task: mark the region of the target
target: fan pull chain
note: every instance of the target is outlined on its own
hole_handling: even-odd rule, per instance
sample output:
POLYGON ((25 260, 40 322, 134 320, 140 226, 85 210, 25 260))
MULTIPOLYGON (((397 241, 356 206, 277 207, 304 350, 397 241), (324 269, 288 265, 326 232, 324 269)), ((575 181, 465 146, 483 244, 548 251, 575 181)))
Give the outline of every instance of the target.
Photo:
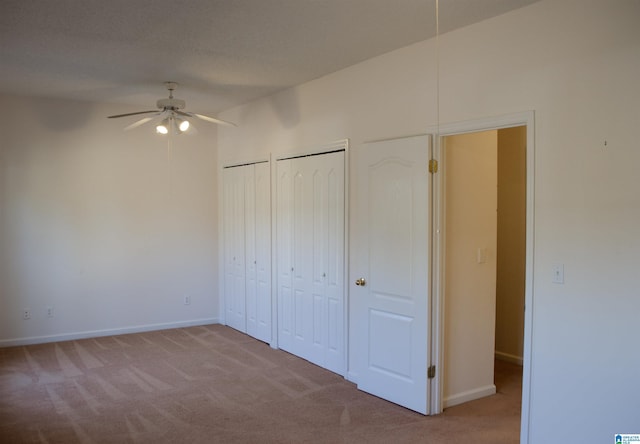
POLYGON ((173 159, 173 136, 171 132, 167 138, 167 165, 168 187, 169 187, 168 192, 170 198, 173 194, 173 171, 172 167, 173 159))

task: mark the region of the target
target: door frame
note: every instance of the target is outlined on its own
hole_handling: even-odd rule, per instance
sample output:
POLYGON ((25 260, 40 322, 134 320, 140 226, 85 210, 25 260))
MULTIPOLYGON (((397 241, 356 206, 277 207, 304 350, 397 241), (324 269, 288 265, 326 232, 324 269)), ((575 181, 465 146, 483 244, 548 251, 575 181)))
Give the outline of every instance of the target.
MULTIPOLYGON (((443 138, 453 135, 522 126, 526 126, 526 219, 525 300, 523 355, 523 376, 520 442, 524 444, 528 442, 530 415, 531 361, 533 296, 534 246, 534 229, 535 143, 534 110, 495 117, 446 124, 442 124, 437 128, 431 128, 430 133, 435 135, 433 157, 441 165, 444 155, 443 138)), ((431 383, 431 408, 432 414, 442 413, 443 407, 444 324, 444 193, 444 174, 435 174, 433 180, 433 191, 432 272, 432 339, 432 361, 436 368, 436 376, 431 383)))

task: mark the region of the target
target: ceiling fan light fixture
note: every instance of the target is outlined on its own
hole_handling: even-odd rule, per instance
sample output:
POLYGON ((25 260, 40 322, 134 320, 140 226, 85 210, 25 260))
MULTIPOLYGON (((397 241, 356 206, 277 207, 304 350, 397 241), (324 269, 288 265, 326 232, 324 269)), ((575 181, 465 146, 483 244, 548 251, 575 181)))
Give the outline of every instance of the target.
POLYGON ((188 130, 190 126, 190 122, 187 120, 180 119, 176 119, 178 124, 178 129, 179 127, 180 132, 184 132, 188 130))
POLYGON ((169 124, 168 119, 164 119, 161 123, 156 126, 156 133, 164 135, 168 134, 169 130, 169 124))

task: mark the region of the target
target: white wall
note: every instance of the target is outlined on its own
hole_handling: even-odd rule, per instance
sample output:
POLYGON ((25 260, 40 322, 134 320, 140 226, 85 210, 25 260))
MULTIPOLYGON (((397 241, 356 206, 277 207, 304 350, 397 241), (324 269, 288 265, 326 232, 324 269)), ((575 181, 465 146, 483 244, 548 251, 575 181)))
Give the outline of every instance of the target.
MULTIPOLYGON (((640 415, 637 340, 637 318, 640 311, 640 274, 636 269, 640 259, 640 176, 636 172, 640 159, 636 132, 640 94, 640 2, 633 0, 544 0, 530 6, 441 36, 441 122, 450 123, 535 109, 535 238, 534 283, 531 366, 530 443, 573 442, 607 442, 615 433, 636 430, 640 415), (557 262, 565 265, 565 285, 551 283, 551 268, 557 262)), ((223 118, 240 123, 238 130, 221 129, 219 139, 220 159, 249 158, 269 152, 287 151, 349 137, 355 150, 366 140, 419 133, 435 123, 435 42, 430 40, 381 56, 301 86, 224 113, 223 118)), ((357 229, 358 221, 352 217, 350 231, 357 229)))
POLYGON ((496 393, 494 378, 495 315, 496 309, 497 226, 497 184, 498 130, 480 132, 448 136, 444 143, 445 161, 441 170, 445 177, 445 206, 446 210, 445 235, 444 355, 443 376, 443 392, 444 408, 496 393))
POLYGON ((200 124, 197 136, 183 135, 175 139, 172 160, 168 165, 166 138, 162 139, 149 126, 123 133, 122 128, 135 119, 105 119, 107 115, 130 111, 119 106, 8 96, 0 96, 0 102, 5 111, 0 122, 0 292, 0 346, 158 327, 214 322, 218 316, 217 277, 217 214, 215 129, 200 124), (23 309, 31 309, 31 320, 22 320, 23 309), (183 305, 183 295, 191 296, 191 306, 183 305), (47 306, 55 309, 53 318, 46 317, 47 306))

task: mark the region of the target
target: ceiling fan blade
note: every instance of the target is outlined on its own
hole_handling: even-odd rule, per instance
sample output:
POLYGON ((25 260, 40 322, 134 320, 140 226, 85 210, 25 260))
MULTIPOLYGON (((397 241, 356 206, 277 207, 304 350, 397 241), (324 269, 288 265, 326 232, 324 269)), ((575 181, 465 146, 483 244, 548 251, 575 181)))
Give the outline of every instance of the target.
POLYGON ((154 117, 146 117, 133 123, 124 128, 124 131, 127 131, 138 127, 154 119, 152 118, 154 117))
POLYGON ((175 113, 182 116, 190 117, 194 117, 194 114, 192 113, 182 111, 178 110, 174 110, 175 113))
POLYGON ((202 120, 208 121, 209 122, 223 125, 227 126, 236 127, 237 125, 233 123, 203 115, 195 113, 190 113, 194 116, 202 120))
POLYGON ((116 115, 108 116, 108 118, 117 118, 135 115, 151 113, 156 113, 159 111, 157 110, 151 110, 149 111, 144 111, 129 113, 122 114, 116 115))

